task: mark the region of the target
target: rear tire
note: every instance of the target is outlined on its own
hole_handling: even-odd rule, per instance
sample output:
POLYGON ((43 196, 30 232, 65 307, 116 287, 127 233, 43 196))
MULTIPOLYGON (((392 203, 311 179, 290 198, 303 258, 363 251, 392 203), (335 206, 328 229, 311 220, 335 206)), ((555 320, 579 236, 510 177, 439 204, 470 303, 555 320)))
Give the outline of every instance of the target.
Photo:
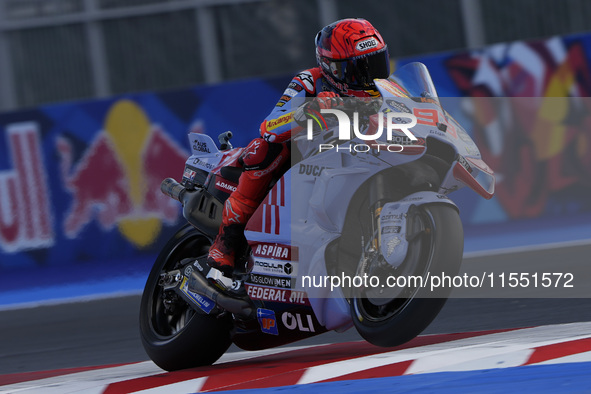
MULTIPOLYGON (((415 289, 401 298, 395 298, 387 303, 369 298, 356 297, 351 300, 350 308, 352 319, 357 330, 364 339, 377 346, 388 347, 396 346, 409 341, 421 333, 435 318, 445 303, 452 289, 442 289, 434 295, 428 287, 415 289)), ((421 244, 415 247, 419 250, 418 254, 421 258, 411 262, 411 267, 416 266, 415 272, 406 271, 405 275, 419 275, 426 279, 427 271, 432 276, 444 273, 449 276, 457 275, 461 264, 463 251, 463 231, 458 212, 452 206, 440 204, 433 204, 419 207, 424 213, 425 224, 430 230, 419 237, 421 244)), ((412 244, 408 244, 410 253, 412 244)))
POLYGON ((165 290, 158 284, 161 273, 178 268, 182 259, 206 254, 210 245, 209 240, 192 227, 188 226, 182 229, 167 243, 158 256, 150 273, 142 296, 140 310, 140 331, 142 343, 148 355, 160 368, 169 371, 208 365, 212 364, 220 358, 231 344, 230 331, 232 327, 232 321, 229 315, 221 316, 211 316, 193 309, 172 290, 165 290))

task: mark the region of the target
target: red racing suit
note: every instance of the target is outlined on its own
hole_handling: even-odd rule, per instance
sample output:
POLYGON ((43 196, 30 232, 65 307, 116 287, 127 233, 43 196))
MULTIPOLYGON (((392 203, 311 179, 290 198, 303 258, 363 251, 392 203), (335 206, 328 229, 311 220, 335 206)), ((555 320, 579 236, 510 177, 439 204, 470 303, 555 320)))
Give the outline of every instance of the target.
POLYGON ((245 225, 265 197, 267 190, 272 179, 287 169, 290 159, 290 152, 289 141, 292 136, 293 118, 296 109, 287 104, 294 98, 316 97, 322 91, 329 90, 321 75, 320 68, 316 67, 301 72, 294 77, 273 109, 260 126, 260 137, 253 140, 245 149, 239 159, 244 169, 236 189, 225 202, 222 225, 219 235, 210 249, 209 258, 215 260, 216 266, 228 269, 234 265, 234 254, 237 249, 244 249, 246 243, 243 233, 245 225))
POLYGON ((291 110, 289 105, 285 108, 286 104, 294 98, 316 97, 318 93, 327 89, 321 76, 320 68, 316 67, 301 72, 294 77, 272 111, 262 123, 260 127, 260 133, 262 138, 267 141, 273 143, 279 143, 284 142, 290 139, 292 131, 291 126, 291 122, 295 109, 291 110))
POLYGON ((228 199, 233 210, 224 213, 224 222, 245 224, 262 200, 273 177, 283 169, 290 159, 289 141, 292 136, 293 116, 296 109, 287 104, 295 97, 316 97, 317 94, 325 89, 320 69, 316 67, 301 72, 294 77, 271 112, 260 125, 260 137, 253 140, 244 151, 239 159, 243 165, 244 169, 237 188, 228 199), (234 214, 236 213, 241 214, 239 219, 234 214))

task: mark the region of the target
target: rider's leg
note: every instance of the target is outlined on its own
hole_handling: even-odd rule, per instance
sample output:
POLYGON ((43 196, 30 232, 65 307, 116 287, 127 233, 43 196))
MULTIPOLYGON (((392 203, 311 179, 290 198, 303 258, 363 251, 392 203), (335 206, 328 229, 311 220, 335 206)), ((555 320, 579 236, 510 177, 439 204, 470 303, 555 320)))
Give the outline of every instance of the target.
POLYGON ((220 270, 226 276, 230 277, 234 268, 234 262, 236 255, 236 251, 243 252, 246 248, 246 240, 244 236, 244 229, 248 221, 264 198, 270 183, 273 178, 282 168, 289 158, 289 150, 286 144, 280 143, 269 143, 261 138, 257 138, 250 143, 243 153, 240 159, 245 170, 240 177, 237 189, 229 196, 224 206, 222 224, 218 235, 210 250, 207 264, 220 270))

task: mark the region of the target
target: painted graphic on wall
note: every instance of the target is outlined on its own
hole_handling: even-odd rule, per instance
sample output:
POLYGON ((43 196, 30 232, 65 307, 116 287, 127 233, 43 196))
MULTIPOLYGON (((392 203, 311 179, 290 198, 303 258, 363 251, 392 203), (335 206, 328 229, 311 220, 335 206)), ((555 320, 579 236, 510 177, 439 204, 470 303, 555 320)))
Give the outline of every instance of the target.
MULTIPOLYGON (((569 215, 591 211, 591 87, 590 57, 591 53, 591 35, 564 38, 556 37, 547 40, 498 44, 480 50, 436 56, 423 60, 431 70, 436 85, 445 87, 438 92, 443 96, 467 97, 457 104, 458 117, 471 120, 467 128, 473 136, 485 160, 495 171, 497 178, 495 202, 478 204, 489 204, 495 217, 489 216, 490 221, 538 218, 542 216, 569 215)), ((476 222, 488 222, 474 218, 476 222)), ((469 221, 472 216, 465 214, 469 221)))
POLYGON ((151 261, 163 244, 183 223, 180 219, 180 204, 160 193, 160 183, 166 176, 180 180, 190 150, 187 137, 188 132, 217 134, 229 130, 234 132, 233 144, 244 145, 257 135, 260 123, 273 106, 286 81, 279 79, 264 81, 260 80, 162 93, 148 93, 48 106, 0 115, 0 270, 28 267, 67 266, 74 263, 85 264, 96 261, 102 264, 145 256, 151 261), (235 92, 257 92, 257 97, 240 102, 235 92))

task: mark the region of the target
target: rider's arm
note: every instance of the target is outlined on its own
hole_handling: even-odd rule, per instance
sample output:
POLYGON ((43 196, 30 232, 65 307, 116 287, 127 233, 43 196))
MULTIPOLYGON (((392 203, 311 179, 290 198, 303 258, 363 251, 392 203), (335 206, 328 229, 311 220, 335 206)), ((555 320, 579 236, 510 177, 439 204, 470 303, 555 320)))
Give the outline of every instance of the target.
POLYGON ((261 136, 269 142, 282 142, 287 141, 291 137, 293 129, 293 116, 296 108, 292 108, 290 101, 296 98, 303 99, 307 97, 316 97, 316 82, 319 78, 319 73, 312 69, 297 74, 292 80, 271 112, 262 123, 260 127, 261 136))

